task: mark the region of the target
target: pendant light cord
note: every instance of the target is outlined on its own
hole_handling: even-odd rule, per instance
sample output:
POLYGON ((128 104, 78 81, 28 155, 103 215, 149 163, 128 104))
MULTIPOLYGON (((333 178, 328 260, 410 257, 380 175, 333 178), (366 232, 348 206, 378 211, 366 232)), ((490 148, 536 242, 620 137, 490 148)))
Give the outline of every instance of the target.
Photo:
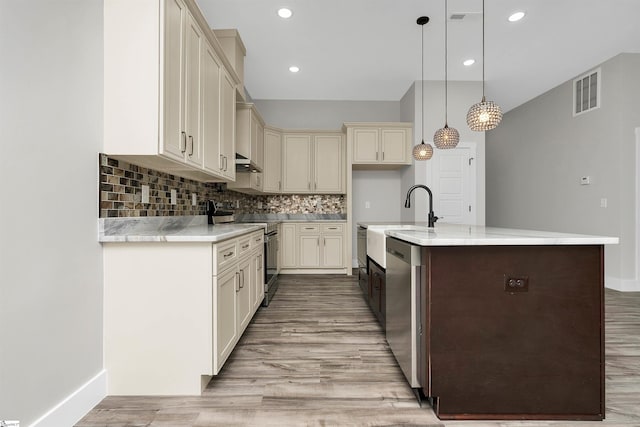
POLYGON ((448 4, 447 0, 445 0, 445 62, 444 60, 445 66, 445 127, 449 126, 448 125, 448 80, 447 76, 448 70, 448 10, 448 4))
POLYGON ((483 103, 485 98, 485 0, 482 0, 482 62, 482 97, 483 103))
POLYGON ((421 42, 421 99, 422 109, 421 113, 422 125, 421 133, 422 137, 422 142, 424 145, 424 24, 421 24, 422 29, 421 42))

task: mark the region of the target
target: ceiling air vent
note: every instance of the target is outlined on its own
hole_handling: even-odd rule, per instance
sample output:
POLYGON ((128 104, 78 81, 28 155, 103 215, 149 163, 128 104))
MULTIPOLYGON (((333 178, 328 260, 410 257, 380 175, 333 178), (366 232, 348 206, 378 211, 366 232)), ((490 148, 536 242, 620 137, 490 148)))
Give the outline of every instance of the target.
POLYGON ((573 80, 573 115, 576 116, 600 107, 601 76, 601 69, 599 68, 573 80))

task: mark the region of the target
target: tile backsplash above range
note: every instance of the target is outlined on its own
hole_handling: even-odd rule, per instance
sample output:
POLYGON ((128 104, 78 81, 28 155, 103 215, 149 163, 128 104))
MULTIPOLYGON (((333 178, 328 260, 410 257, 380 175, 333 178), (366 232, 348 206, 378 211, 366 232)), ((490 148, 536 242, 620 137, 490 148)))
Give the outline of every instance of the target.
POLYGON ((99 155, 100 169, 99 210, 101 218, 114 217, 165 216, 206 215, 205 200, 213 200, 224 205, 224 209, 230 209, 239 214, 261 214, 342 213, 346 212, 344 195, 300 195, 296 194, 276 195, 249 195, 225 189, 227 184, 199 182, 111 158, 104 154, 99 155), (149 187, 149 203, 142 203, 142 185, 149 187), (175 204, 171 203, 171 190, 175 190, 175 204), (196 205, 192 204, 195 193, 196 205))

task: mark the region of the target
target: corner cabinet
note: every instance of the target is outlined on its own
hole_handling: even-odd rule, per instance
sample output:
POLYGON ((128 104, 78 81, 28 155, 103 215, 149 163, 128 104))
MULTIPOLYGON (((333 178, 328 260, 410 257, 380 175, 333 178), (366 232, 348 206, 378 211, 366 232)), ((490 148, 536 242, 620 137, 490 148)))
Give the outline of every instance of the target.
POLYGON ((239 79, 194 0, 110 0, 104 4, 104 152, 110 156, 201 181, 226 181, 235 179, 235 96, 239 79))
POLYGON ((402 166, 411 164, 412 131, 413 123, 394 122, 396 123, 344 123, 347 136, 347 143, 351 145, 353 154, 352 159, 352 165, 362 165, 366 168, 402 166))
POLYGON ((346 239, 345 230, 345 223, 337 222, 311 222, 309 223, 291 223, 283 224, 281 243, 281 261, 282 273, 306 273, 310 270, 341 272, 346 271, 345 250, 346 239))
POLYGON ((297 132, 296 133, 283 133, 282 148, 282 192, 299 194, 310 193, 328 194, 333 193, 344 194, 346 186, 346 153, 343 133, 315 133, 297 132))

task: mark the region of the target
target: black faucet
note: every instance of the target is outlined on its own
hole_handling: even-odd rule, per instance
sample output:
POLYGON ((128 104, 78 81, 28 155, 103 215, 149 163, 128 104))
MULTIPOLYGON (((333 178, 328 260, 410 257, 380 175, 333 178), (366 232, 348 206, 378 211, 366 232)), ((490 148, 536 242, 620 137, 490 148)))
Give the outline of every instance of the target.
POLYGON ((214 221, 213 217, 217 209, 214 201, 212 200, 208 200, 207 203, 207 208, 208 224, 212 225, 215 224, 214 221))
POLYGON ((406 197, 405 204, 405 208, 410 208, 411 205, 410 200, 411 193, 417 188, 422 188, 426 190, 429 196, 429 204, 428 223, 428 227, 431 228, 435 226, 435 222, 439 219, 435 215, 433 211, 433 198, 431 190, 427 186, 423 185, 413 185, 408 191, 406 197))

